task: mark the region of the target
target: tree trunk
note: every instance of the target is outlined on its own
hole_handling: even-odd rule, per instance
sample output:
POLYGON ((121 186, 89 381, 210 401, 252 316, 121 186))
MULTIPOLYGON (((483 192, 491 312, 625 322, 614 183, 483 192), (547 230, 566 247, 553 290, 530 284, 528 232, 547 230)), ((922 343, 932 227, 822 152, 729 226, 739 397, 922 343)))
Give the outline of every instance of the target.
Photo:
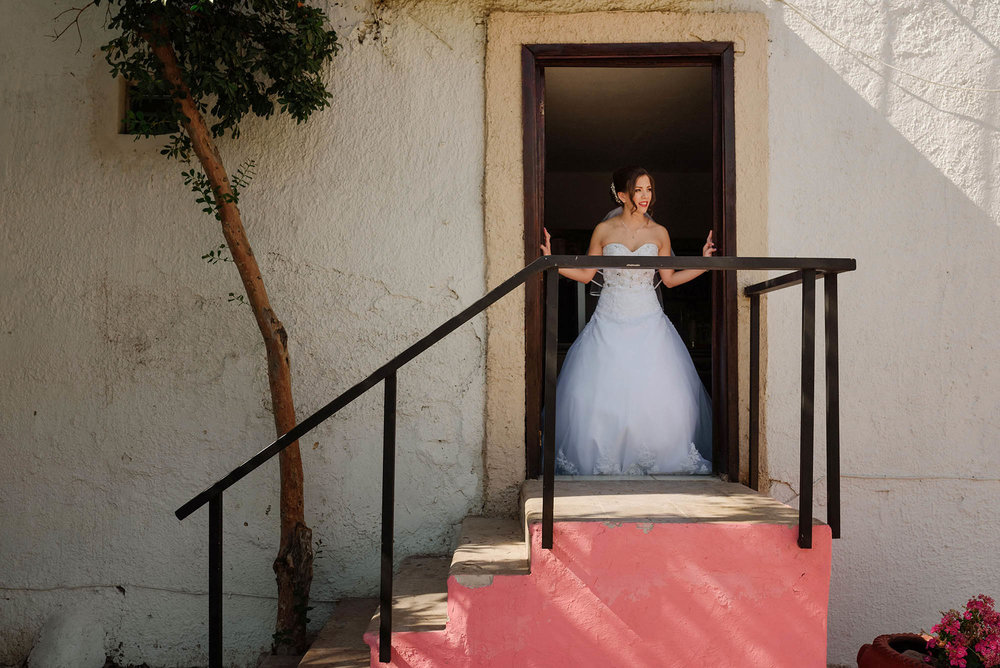
MULTIPOLYGON (((256 259, 248 241, 238 208, 232 199, 230 182, 219 152, 204 119, 191 99, 165 25, 154 18, 152 34, 143 35, 163 67, 165 79, 173 86, 175 98, 183 113, 183 127, 191 141, 192 147, 213 190, 220 215, 224 237, 243 284, 248 301, 265 344, 269 385, 277 434, 282 435, 297 425, 292 395, 286 330, 271 307, 256 259)), ((311 585, 313 558, 311 531, 304 521, 303 470, 297 441, 280 452, 280 542, 278 554, 273 564, 278 588, 278 606, 273 651, 280 654, 300 654, 306 650, 306 615, 311 585)))

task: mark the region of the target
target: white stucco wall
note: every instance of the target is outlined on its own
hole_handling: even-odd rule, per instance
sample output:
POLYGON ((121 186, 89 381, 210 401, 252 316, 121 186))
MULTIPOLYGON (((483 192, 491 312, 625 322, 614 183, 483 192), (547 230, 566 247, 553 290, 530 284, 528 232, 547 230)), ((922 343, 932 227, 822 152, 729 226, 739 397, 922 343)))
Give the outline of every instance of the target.
MULTIPOLYGON (((276 307, 291 333, 297 410, 304 416, 484 292, 484 56, 487 15, 494 9, 564 12, 614 9, 761 12, 769 20, 767 236, 770 255, 856 256, 860 270, 840 279, 844 538, 834 545, 829 661, 848 665, 862 643, 883 632, 929 628, 937 612, 982 591, 1000 596, 1000 577, 990 560, 1000 541, 995 505, 1000 491, 997 360, 1000 193, 1000 95, 935 87, 846 52, 780 2, 516 1, 485 4, 430 2, 329 8, 346 46, 329 74, 335 105, 301 128, 286 120, 247 124, 242 141, 222 145, 230 164, 257 158, 259 175, 244 197, 244 215, 276 307)), ((0 442, 6 461, 0 479, 0 666, 22 660, 42 624, 58 607, 84 607, 106 631, 107 651, 122 663, 188 665, 205 660, 206 513, 178 524, 172 509, 273 437, 258 338, 246 308, 225 302, 239 286, 231 266, 209 266, 199 259, 221 236, 181 186, 178 167, 157 156, 157 143, 114 135, 116 91, 97 48, 104 40, 96 13, 85 19, 81 50, 72 32, 53 45, 50 19, 71 4, 55 0, 18 7, 0 29, 0 187, 0 442)), ((484 325, 465 327, 400 376, 398 544, 401 552, 444 550, 460 518, 483 503, 484 325)), ((303 444, 309 521, 322 544, 313 591, 320 621, 336 596, 372 591, 377 575, 381 394, 375 390, 303 444)), ((1000 89, 1000 3, 802 1, 801 7, 837 38, 917 75, 955 85, 1000 89)), ((227 659, 251 664, 272 631, 276 465, 256 474, 226 496, 227 659)), ((773 495, 794 504, 797 484, 798 293, 792 290, 768 298, 767 450, 773 495)))
MULTIPOLYGON (((227 293, 241 291, 232 265, 209 266, 199 257, 222 242, 217 223, 202 214, 180 179, 181 167, 158 156, 160 143, 115 135, 117 90, 100 53, 102 8, 84 14, 81 51, 74 30, 53 44, 51 18, 70 5, 62 1, 26 4, 7 14, 0 43, 2 176, 0 441, 6 464, 0 475, 0 665, 24 658, 42 622, 60 606, 83 606, 107 632, 107 651, 123 664, 190 665, 206 661, 207 512, 180 523, 171 514, 177 506, 273 439, 260 339, 247 307, 227 303, 227 293)), ((290 120, 246 123, 241 141, 221 143, 228 164, 255 157, 258 175, 243 197, 244 217, 275 307, 289 331, 298 415, 311 413, 484 292, 482 219, 482 32, 471 9, 419 6, 359 43, 369 13, 330 6, 345 47, 329 73, 334 106, 300 127, 290 120)), ((481 505, 485 325, 481 320, 465 326, 399 374, 397 547, 401 554, 446 551, 461 518, 481 505)), ((308 520, 318 542, 312 618, 322 623, 337 596, 370 593, 377 584, 381 458, 381 392, 378 387, 302 443, 308 520)), ((277 518, 276 462, 239 484, 225 497, 226 661, 252 665, 273 631, 277 518)))
MULTIPOLYGON (((858 646, 880 633, 929 629, 940 611, 959 606, 976 593, 1000 594, 1000 519, 995 511, 1000 492, 1000 423, 995 410, 1000 397, 1000 307, 995 288, 1000 280, 1000 94, 958 91, 928 84, 844 51, 786 7, 775 3, 766 10, 771 23, 770 94, 770 250, 775 255, 856 256, 859 270, 840 279, 843 538, 834 545, 829 628, 831 662, 852 665, 858 646)), ((832 2, 796 3, 835 37, 923 78, 959 86, 1000 89, 1000 4, 993 2, 832 2)), ((799 292, 769 297, 768 454, 774 497, 795 502, 798 475, 799 292)), ((824 421, 817 419, 819 500, 825 499, 825 470, 822 464, 824 421)), ((825 518, 826 506, 820 503, 815 515, 825 518)))

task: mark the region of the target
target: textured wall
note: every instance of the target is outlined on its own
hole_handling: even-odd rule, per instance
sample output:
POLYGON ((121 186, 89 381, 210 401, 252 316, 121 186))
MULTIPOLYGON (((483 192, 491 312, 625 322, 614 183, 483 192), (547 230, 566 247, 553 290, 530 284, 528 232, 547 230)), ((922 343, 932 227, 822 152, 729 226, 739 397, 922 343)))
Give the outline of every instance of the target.
MULTIPOLYGON (((858 259, 858 271, 840 279, 843 539, 834 542, 830 613, 830 661, 852 665, 857 648, 881 632, 929 630, 939 610, 960 606, 975 593, 1000 594, 996 555, 1000 549, 1000 520, 995 510, 1000 488, 1000 422, 997 418, 1000 308, 994 287, 1000 280, 996 259, 1000 253, 1000 94, 962 91, 929 84, 891 69, 888 65, 949 85, 1000 89, 1000 4, 993 2, 833 2, 800 3, 826 31, 887 64, 846 53, 782 4, 770 6, 770 253, 778 254, 850 256, 858 259)), ((773 496, 795 503, 797 491, 799 295, 797 290, 769 296, 768 453, 773 496)), ((825 469, 818 465, 819 499, 825 499, 825 469)), ((817 419, 817 435, 823 435, 824 421, 817 419)), ((815 515, 826 517, 822 503, 815 515)))
MULTIPOLYGON (((329 74, 336 105, 302 128, 286 121, 247 124, 243 141, 222 146, 229 162, 256 157, 259 176, 245 196, 245 217, 278 311, 290 329, 298 412, 308 414, 518 266, 521 236, 499 239, 484 261, 485 231, 521 219, 520 205, 483 199, 483 172, 509 166, 505 187, 517 188, 521 166, 510 155, 490 163, 483 148, 498 126, 484 121, 486 21, 493 10, 571 12, 617 9, 764 13, 768 26, 766 113, 737 120, 767 139, 766 158, 749 169, 769 184, 757 210, 767 216, 758 247, 769 254, 857 256, 860 270, 841 279, 844 538, 833 545, 829 661, 848 664, 859 646, 881 632, 929 628, 938 609, 957 606, 975 592, 1000 593, 994 563, 1000 529, 994 508, 1000 485, 997 359, 1000 192, 999 95, 934 86, 838 46, 780 1, 512 0, 486 4, 437 2, 330 5, 346 46, 329 74)), ((117 91, 96 48, 105 40, 96 14, 86 15, 80 52, 73 31, 52 44, 50 19, 73 2, 24 3, 0 28, 2 198, 0 205, 0 444, 6 457, 0 484, 0 664, 22 659, 42 624, 59 606, 83 606, 106 628, 108 651, 127 663, 187 665, 204 660, 206 521, 202 512, 181 525, 170 514, 176 506, 272 437, 259 342, 246 309, 225 301, 239 286, 231 267, 207 266, 198 258, 221 238, 181 186, 177 168, 155 155, 159 143, 114 135, 117 91)), ((401 376, 398 540, 403 551, 443 550, 461 516, 482 503, 485 384, 515 382, 522 360, 515 355, 484 373, 484 325, 477 321, 401 376)), ((997 2, 802 1, 802 8, 832 35, 886 63, 949 85, 1000 89, 1000 6, 997 2)), ((380 396, 376 390, 304 444, 310 521, 324 547, 317 562, 316 599, 372 590, 376 576, 380 396)), ((257 473, 227 497, 227 641, 233 662, 250 663, 269 636, 273 615, 276 468, 257 473)), ((793 290, 768 298, 767 453, 774 496, 795 503, 797 479, 798 294, 793 290)), ((658 40, 674 31, 623 30, 614 14, 565 35, 569 41, 658 40)), ((504 448, 519 439, 518 407, 498 407, 495 434, 504 448)), ((515 478, 521 453, 512 445, 513 470, 497 456, 490 463, 515 478)), ((501 501, 510 483, 493 478, 501 501)), ((692 28, 681 39, 708 38, 692 28)))
MULTIPOLYGON (((69 3, 30 3, 7 17, 0 42, 3 85, 0 155, 2 174, 0 441, 7 465, 0 472, 0 665, 24 658, 42 622, 59 606, 83 606, 107 631, 108 651, 124 663, 172 666, 206 661, 207 511, 179 523, 171 511, 275 437, 267 397, 263 348, 248 309, 226 299, 241 288, 231 265, 209 266, 199 257, 222 242, 218 225, 201 213, 180 179, 181 167, 158 156, 159 142, 114 135, 117 91, 98 48, 108 37, 99 28, 104 9, 84 13, 81 51, 74 31, 51 43, 52 18, 69 3)), ((223 142, 222 153, 231 166, 255 157, 258 176, 244 195, 243 214, 277 312, 289 329, 297 412, 306 416, 483 293, 481 29, 472 10, 430 5, 412 8, 378 32, 370 14, 333 8, 345 47, 328 74, 334 105, 301 127, 290 120, 248 123, 239 143, 223 142)), ((485 326, 481 319, 462 328, 399 374, 397 536, 400 553, 448 550, 456 523, 481 504, 485 326)), ((303 442, 308 520, 320 545, 313 591, 316 600, 370 592, 377 583, 381 457, 381 393, 377 388, 303 442)), ((273 631, 274 584, 271 566, 277 539, 277 462, 240 483, 225 499, 227 658, 241 664, 253 662, 273 631)), ((329 607, 321 604, 312 617, 324 622, 329 607)))

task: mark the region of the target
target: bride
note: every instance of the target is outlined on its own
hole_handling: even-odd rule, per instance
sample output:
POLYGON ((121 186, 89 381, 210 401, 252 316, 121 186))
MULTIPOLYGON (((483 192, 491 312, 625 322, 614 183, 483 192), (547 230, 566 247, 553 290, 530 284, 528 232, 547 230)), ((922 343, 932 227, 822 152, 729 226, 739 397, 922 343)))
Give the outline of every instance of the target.
MULTIPOLYGON (((557 381, 556 406, 556 471, 561 474, 580 475, 602 474, 711 473, 711 463, 698 452, 711 453, 711 404, 684 344, 658 302, 654 282, 655 270, 605 269, 603 288, 594 314, 570 348, 557 381)), ((631 166, 614 172, 611 191, 622 212, 596 225, 587 254, 610 256, 671 256, 669 232, 647 214, 655 199, 653 178, 644 168, 631 166)), ((659 274, 664 286, 675 287, 696 278, 705 271, 660 269, 659 274)), ((561 275, 588 284, 597 273, 597 269, 561 268, 561 275)), ((702 255, 711 257, 716 250, 710 231, 702 255)), ((542 254, 551 255, 551 237, 546 229, 542 254)))

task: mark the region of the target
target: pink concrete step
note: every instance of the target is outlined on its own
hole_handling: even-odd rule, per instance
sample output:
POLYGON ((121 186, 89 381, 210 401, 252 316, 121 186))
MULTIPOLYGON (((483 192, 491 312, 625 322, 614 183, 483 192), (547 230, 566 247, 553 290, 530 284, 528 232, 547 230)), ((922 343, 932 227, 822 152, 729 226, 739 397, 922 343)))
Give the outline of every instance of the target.
MULTIPOLYGON (((417 556, 404 559, 394 577, 393 633, 444 631, 448 617, 447 602, 447 583, 451 576, 468 587, 488 586, 496 575, 528 574, 528 550, 522 523, 516 520, 475 517, 467 517, 463 522, 456 550, 450 558, 438 556, 417 556)), ((372 666, 372 654, 363 637, 367 633, 377 642, 380 619, 377 599, 349 599, 339 603, 327 624, 300 665, 309 668, 358 668, 372 666)))
MULTIPOLYGON (((404 560, 394 578, 392 627, 394 638, 401 634, 418 633, 423 637, 443 635, 449 618, 448 591, 449 583, 455 581, 471 588, 491 585, 494 577, 502 575, 525 575, 529 572, 528 551, 521 522, 513 520, 473 517, 467 517, 463 522, 456 549, 451 557, 431 556, 410 557, 404 560)), ((365 632, 365 641, 374 648, 371 654, 372 665, 378 667, 377 652, 380 615, 376 610, 365 632)))
MULTIPOLYGON (((800 550, 796 544, 796 511, 738 484, 706 478, 658 480, 580 480, 556 482, 554 550, 541 550, 540 483, 528 481, 522 491, 523 527, 530 539, 530 569, 511 555, 506 567, 492 570, 483 556, 489 552, 474 540, 461 541, 447 579, 446 595, 436 588, 435 606, 439 620, 442 597, 446 608, 445 625, 425 630, 394 624, 392 665, 412 668, 529 666, 698 666, 825 667, 826 617, 831 551, 830 528, 815 524, 812 550, 800 550)), ((497 541, 514 551, 516 530, 505 524, 506 538, 497 541)), ((377 631, 364 638, 372 649, 372 667, 377 664, 377 631)), ((483 520, 470 520, 465 537, 488 526, 483 520)))

